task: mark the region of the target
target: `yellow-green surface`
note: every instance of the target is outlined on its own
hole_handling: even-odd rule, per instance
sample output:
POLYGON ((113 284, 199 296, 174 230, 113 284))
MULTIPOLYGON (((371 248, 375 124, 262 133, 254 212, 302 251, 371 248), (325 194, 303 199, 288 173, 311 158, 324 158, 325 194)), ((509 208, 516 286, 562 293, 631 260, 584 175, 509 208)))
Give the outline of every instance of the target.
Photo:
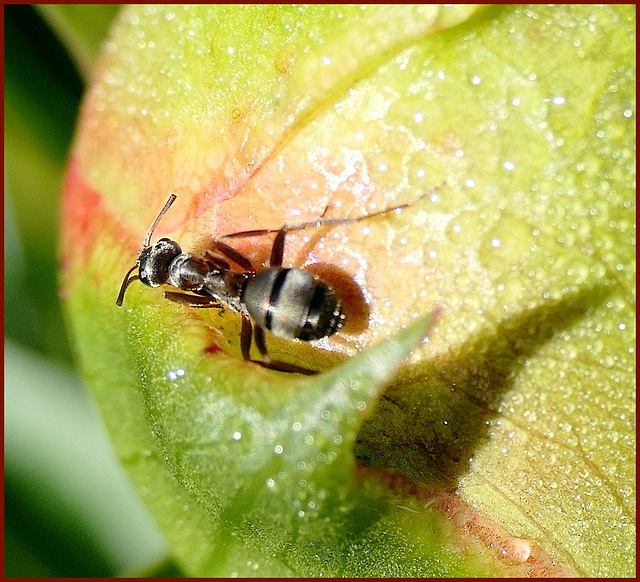
MULTIPOLYGON (((148 7, 124 9, 103 55, 83 107, 66 188, 63 287, 83 369, 121 457, 188 575, 274 575, 433 576, 496 573, 510 565, 488 557, 460 557, 453 551, 459 534, 427 510, 407 516, 378 482, 353 478, 354 455, 368 466, 393 469, 418 482, 456 490, 461 499, 516 536, 532 542, 560 566, 583 576, 631 576, 635 549, 635 64, 635 7, 609 6, 504 7, 476 12, 461 7, 148 7), (179 199, 159 229, 191 250, 202 250, 213 235, 316 218, 328 207, 334 216, 359 216, 393 204, 413 203, 398 215, 348 225, 309 237, 292 236, 287 263, 332 262, 351 275, 362 289, 370 312, 368 329, 319 343, 324 356, 282 342, 273 344, 274 353, 324 365, 370 349, 326 374, 303 380, 241 363, 237 357, 237 319, 168 304, 158 291, 132 285, 122 310, 112 305, 125 270, 132 265, 147 228, 170 191, 179 199), (443 308, 427 343, 418 347, 376 404, 375 397, 426 329, 424 320, 396 335, 408 323, 435 310, 443 308), (203 351, 217 344, 232 355, 203 351)), ((258 261, 268 255, 268 241, 244 240, 242 250, 258 261)))

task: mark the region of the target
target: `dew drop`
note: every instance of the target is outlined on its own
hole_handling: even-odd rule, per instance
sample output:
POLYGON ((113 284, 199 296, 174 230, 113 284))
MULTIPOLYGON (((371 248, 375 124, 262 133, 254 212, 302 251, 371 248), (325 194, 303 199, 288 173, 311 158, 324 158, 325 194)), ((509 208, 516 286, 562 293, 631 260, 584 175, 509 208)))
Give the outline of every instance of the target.
POLYGON ((590 269, 588 264, 584 263, 577 262, 570 266, 567 270, 566 274, 571 277, 574 284, 581 284, 588 280, 589 276, 590 269))
POLYGON ((170 370, 166 373, 166 377, 172 382, 186 375, 186 373, 184 369, 179 368, 179 369, 174 370, 170 370))

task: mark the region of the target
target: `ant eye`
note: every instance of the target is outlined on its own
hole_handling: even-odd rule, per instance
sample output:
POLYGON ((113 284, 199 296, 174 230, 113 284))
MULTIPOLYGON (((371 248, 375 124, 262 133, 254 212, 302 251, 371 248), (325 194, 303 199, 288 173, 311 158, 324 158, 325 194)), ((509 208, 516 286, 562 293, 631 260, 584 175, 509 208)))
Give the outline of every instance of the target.
POLYGON ((156 287, 162 285, 167 282, 169 265, 182 251, 180 246, 176 242, 166 238, 162 238, 152 245, 141 252, 138 260, 139 266, 139 274, 141 282, 152 287, 156 287))

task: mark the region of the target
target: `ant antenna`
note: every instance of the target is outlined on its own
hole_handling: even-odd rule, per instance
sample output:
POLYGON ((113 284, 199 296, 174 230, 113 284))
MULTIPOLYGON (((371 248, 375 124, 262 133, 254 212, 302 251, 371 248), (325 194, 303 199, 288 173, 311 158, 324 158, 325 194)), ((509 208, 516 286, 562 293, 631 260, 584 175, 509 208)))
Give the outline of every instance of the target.
MULTIPOLYGON (((142 250, 149 248, 150 244, 150 240, 159 222, 169 209, 177 197, 175 194, 171 194, 166 202, 164 206, 155 219, 145 237, 142 250)), ((137 262, 126 274, 123 281, 116 303, 117 306, 122 306, 125 293, 129 285, 134 281, 140 279, 139 274, 131 275, 134 270, 140 266, 137 262)))
POLYGON ((139 279, 139 275, 134 275, 130 277, 131 273, 139 266, 136 264, 127 272, 123 281, 116 303, 117 306, 122 306, 125 292, 129 285, 134 281, 139 279))
POLYGON ((153 233, 159 222, 169 209, 177 197, 175 194, 171 194, 168 199, 164 206, 157 216, 150 228, 143 243, 143 249, 150 247, 150 240, 153 233))

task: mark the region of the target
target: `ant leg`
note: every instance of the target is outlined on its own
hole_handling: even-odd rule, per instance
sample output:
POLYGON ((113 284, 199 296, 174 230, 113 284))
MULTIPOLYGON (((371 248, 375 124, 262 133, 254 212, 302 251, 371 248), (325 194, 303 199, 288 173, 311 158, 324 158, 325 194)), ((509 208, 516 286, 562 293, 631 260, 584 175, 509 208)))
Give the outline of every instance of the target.
POLYGON ((242 324, 240 340, 240 344, 242 356, 245 361, 251 361, 250 352, 252 337, 252 325, 250 320, 247 316, 243 314, 242 317, 242 324))
MULTIPOLYGON (((387 208, 370 214, 366 214, 361 216, 341 218, 324 218, 329 206, 318 219, 293 225, 287 225, 279 230, 292 231, 303 230, 309 228, 316 227, 335 226, 357 222, 399 211, 407 207, 411 206, 412 203, 407 203, 387 208)), ((275 229, 267 232, 276 232, 275 229)))
MULTIPOLYGON (((303 223, 299 225, 289 226, 285 225, 278 230, 272 247, 269 266, 272 267, 278 267, 282 266, 284 254, 285 237, 288 232, 292 230, 300 230, 312 226, 325 226, 330 219, 323 220, 330 206, 327 205, 320 218, 313 222, 303 223)), ((338 219, 344 221, 348 221, 352 219, 338 219)))
POLYGON ((237 251, 237 250, 218 239, 213 240, 213 246, 225 257, 234 262, 247 272, 255 273, 255 268, 249 259, 237 251))
POLYGON ((242 231, 228 234, 222 236, 218 239, 216 239, 216 242, 220 242, 221 239, 230 238, 246 238, 258 236, 262 236, 271 233, 278 232, 279 229, 259 229, 255 230, 242 231))
POLYGON ((230 264, 222 257, 214 253, 210 250, 206 250, 203 254, 203 257, 207 263, 211 265, 215 268, 222 270, 230 270, 230 264))
POLYGON ((287 231, 287 227, 283 226, 278 232, 274 240, 270 256, 270 260, 269 267, 278 267, 282 266, 282 264, 284 253, 284 248, 285 238, 287 231))
POLYGON ((315 220, 291 225, 286 225, 278 229, 264 229, 250 230, 227 234, 221 237, 215 242, 220 242, 220 239, 235 238, 247 238, 266 235, 276 233, 282 237, 288 232, 292 231, 303 230, 309 228, 327 226, 335 226, 355 222, 380 216, 401 210, 410 206, 433 192, 430 190, 411 202, 387 208, 368 214, 356 217, 338 218, 324 218, 331 205, 328 205, 321 216, 315 220))
MULTIPOLYGON (((289 228, 285 226, 279 229, 264 229, 238 232, 225 235, 220 238, 246 238, 270 234, 277 233, 271 252, 270 261, 270 267, 276 267, 281 266, 284 252, 284 238, 289 228)), ((247 271, 255 273, 255 269, 248 259, 218 239, 214 243, 218 246, 220 251, 230 258, 247 271)))
MULTIPOLYGON (((285 239, 287 232, 291 230, 298 230, 305 227, 304 225, 300 225, 291 227, 285 225, 280 229, 278 230, 272 247, 269 266, 272 267, 281 267, 283 263, 285 239)), ((323 219, 329 208, 329 205, 327 205, 320 218, 313 223, 305 223, 307 226, 312 224, 318 226, 326 223, 323 219)))
POLYGON ((265 337, 264 329, 256 324, 253 331, 255 343, 261 355, 262 360, 261 364, 267 366, 271 363, 271 359, 268 354, 265 337))
POLYGON ((289 364, 272 360, 267 351, 264 328, 256 325, 254 328, 254 337, 255 343, 261 355, 262 359, 261 361, 252 360, 256 363, 268 369, 291 373, 297 373, 307 375, 313 375, 318 373, 318 371, 298 366, 294 364, 289 364))
POLYGON ((224 307, 219 301, 212 297, 193 295, 175 292, 165 291, 163 294, 165 298, 180 304, 195 308, 217 308, 222 312, 224 311, 224 307))

